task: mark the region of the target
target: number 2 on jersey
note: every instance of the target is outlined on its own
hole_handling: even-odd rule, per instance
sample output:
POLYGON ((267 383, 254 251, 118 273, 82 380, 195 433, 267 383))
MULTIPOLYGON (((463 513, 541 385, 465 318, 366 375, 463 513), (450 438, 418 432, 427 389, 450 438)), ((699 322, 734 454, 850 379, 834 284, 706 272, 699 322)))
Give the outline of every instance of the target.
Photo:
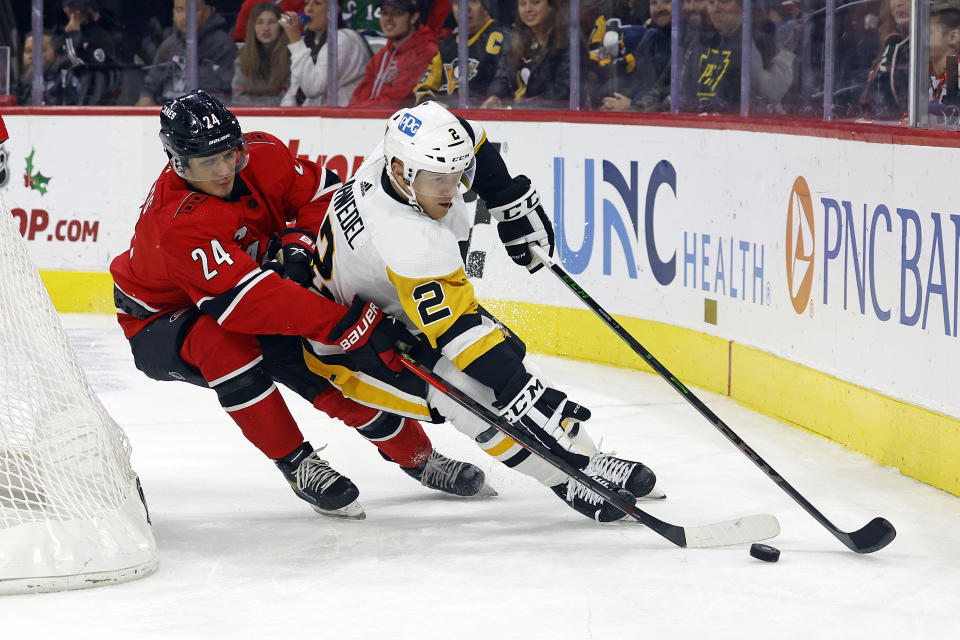
POLYGON ((414 288, 412 294, 414 300, 418 301, 417 309, 423 327, 452 315, 450 308, 444 304, 444 293, 440 284, 435 281, 429 281, 414 288))
MULTIPOLYGON (((193 250, 190 254, 194 261, 200 261, 203 271, 206 280, 210 280, 219 273, 217 269, 210 269, 210 262, 206 253, 202 248, 198 247, 193 250)), ((233 265, 233 260, 229 254, 216 239, 210 241, 211 249, 211 253, 215 264, 224 264, 233 265)))

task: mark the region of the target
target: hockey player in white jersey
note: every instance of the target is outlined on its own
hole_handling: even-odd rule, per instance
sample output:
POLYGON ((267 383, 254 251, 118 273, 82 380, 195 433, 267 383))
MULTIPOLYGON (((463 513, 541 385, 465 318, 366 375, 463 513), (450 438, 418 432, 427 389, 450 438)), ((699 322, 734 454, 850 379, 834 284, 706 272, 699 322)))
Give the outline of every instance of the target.
MULTIPOLYGON (((337 191, 318 239, 316 286, 326 295, 352 307, 346 323, 373 311, 372 304, 403 322, 418 339, 436 371, 515 424, 529 430, 548 447, 611 488, 629 494, 631 500, 649 494, 655 483, 654 473, 643 464, 599 452, 581 423, 590 417, 590 410, 569 400, 564 392, 552 386, 525 356, 525 344, 479 305, 465 272, 460 243, 467 241, 472 224, 461 194, 472 185, 498 223, 498 231, 512 260, 534 271, 542 266, 529 250, 534 243, 553 255, 553 229, 541 206, 538 194, 526 176, 511 177, 502 159, 479 125, 455 116, 437 103, 429 102, 396 112, 388 121, 384 140, 350 180, 337 191)), ((537 479, 579 512, 599 521, 617 520, 625 514, 488 425, 406 371, 379 377, 350 370, 349 355, 334 346, 310 341, 306 364, 329 379, 347 396, 369 406, 416 419, 437 422, 445 418, 501 463, 537 479)), ((360 334, 343 340, 365 340, 360 334)))

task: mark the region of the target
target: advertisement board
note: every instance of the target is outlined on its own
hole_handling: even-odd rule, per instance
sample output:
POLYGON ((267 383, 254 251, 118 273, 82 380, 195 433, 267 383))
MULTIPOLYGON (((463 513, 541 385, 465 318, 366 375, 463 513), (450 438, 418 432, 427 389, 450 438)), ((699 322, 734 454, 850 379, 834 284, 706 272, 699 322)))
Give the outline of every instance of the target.
MULTIPOLYGON (((558 255, 566 269, 610 312, 686 328, 759 349, 897 399, 960 418, 960 403, 952 385, 960 373, 957 356, 960 209, 951 187, 958 153, 954 148, 888 144, 765 132, 563 122, 483 121, 490 141, 498 144, 511 171, 531 176, 555 225, 558 255)), ((147 191, 165 163, 154 116, 71 116, 5 115, 11 138, 5 146, 7 182, 3 193, 41 269, 105 272, 112 256, 126 249, 147 191)), ((287 143, 293 154, 320 162, 346 179, 382 136, 383 120, 309 117, 240 116, 244 130, 265 130, 287 143)), ((529 277, 507 260, 490 220, 479 214, 472 245, 478 294, 486 298, 571 307, 578 304, 548 273, 529 277)))

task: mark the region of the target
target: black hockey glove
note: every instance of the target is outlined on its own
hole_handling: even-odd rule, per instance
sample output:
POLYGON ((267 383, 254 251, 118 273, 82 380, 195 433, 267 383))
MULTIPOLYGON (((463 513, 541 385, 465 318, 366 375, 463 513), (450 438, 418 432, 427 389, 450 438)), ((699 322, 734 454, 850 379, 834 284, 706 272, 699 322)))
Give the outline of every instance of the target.
POLYGON ((328 343, 337 344, 349 355, 349 366, 354 370, 376 375, 392 377, 403 370, 399 355, 396 349, 398 341, 408 345, 416 344, 417 340, 400 321, 385 313, 374 304, 355 297, 348 310, 328 335, 328 343))
POLYGON ((582 468, 590 461, 586 456, 570 452, 574 444, 570 440, 578 434, 580 423, 590 418, 591 414, 590 410, 567 399, 566 394, 557 389, 548 387, 538 378, 522 370, 509 381, 494 403, 504 418, 511 423, 522 427, 533 435, 548 448, 577 464, 582 468))
POLYGON ((273 235, 268 244, 265 256, 264 268, 273 270, 282 276, 308 288, 312 286, 315 273, 314 269, 316 241, 314 234, 304 230, 295 228, 289 228, 279 235, 273 235))
POLYGON ((289 228, 280 235, 282 260, 287 277, 300 285, 310 287, 314 277, 314 261, 316 245, 316 239, 313 234, 305 230, 294 228, 289 228))
POLYGON ((553 256, 555 240, 553 228, 541 205, 539 195, 527 177, 522 175, 514 178, 512 184, 485 202, 492 217, 498 221, 497 230, 510 258, 517 264, 526 267, 532 274, 544 266, 529 248, 534 245, 539 246, 547 255, 553 256))

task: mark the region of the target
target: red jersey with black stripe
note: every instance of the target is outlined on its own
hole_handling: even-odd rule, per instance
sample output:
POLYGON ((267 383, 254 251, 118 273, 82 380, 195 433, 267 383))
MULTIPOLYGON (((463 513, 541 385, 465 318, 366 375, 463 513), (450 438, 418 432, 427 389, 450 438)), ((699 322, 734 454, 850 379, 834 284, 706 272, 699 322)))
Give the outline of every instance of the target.
POLYGON ((275 137, 260 131, 245 134, 249 145, 249 164, 237 174, 232 193, 225 199, 197 192, 168 165, 154 184, 141 210, 129 251, 114 258, 110 270, 120 294, 128 304, 118 311, 119 321, 128 339, 160 314, 192 306, 213 317, 225 329, 241 333, 300 335, 325 342, 327 334, 346 309, 260 266, 270 235, 283 232, 290 222, 316 234, 339 182, 336 175, 309 161, 294 158, 287 147, 275 137))

